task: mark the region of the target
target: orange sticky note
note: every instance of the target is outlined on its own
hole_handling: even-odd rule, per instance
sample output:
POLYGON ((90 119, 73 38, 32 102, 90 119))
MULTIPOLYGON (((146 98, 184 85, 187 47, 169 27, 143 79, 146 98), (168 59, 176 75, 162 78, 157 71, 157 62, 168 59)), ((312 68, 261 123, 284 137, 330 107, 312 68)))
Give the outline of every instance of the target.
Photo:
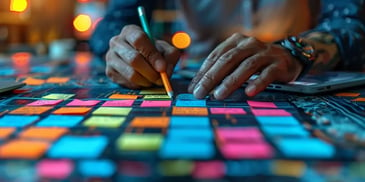
POLYGON ((68 129, 64 128, 50 128, 32 127, 34 128, 30 128, 22 132, 20 135, 21 138, 42 139, 48 140, 52 141, 57 139, 63 135, 64 134, 68 132, 68 129))
POLYGON ((46 82, 49 83, 66 83, 71 79, 68 77, 51 77, 47 79, 46 82))
POLYGON ((10 112, 10 114, 14 114, 27 115, 39 115, 53 108, 54 107, 44 106, 40 107, 36 106, 23 106, 25 107, 21 107, 10 112))
POLYGON ((55 114, 61 114, 78 115, 84 115, 88 113, 91 109, 90 107, 62 107, 53 112, 55 114))
POLYGON ((355 99, 351 100, 353 101, 362 102, 365 102, 365 98, 364 97, 360 97, 355 99))
POLYGON ((134 100, 138 98, 138 95, 134 95, 122 94, 111 94, 113 95, 109 96, 109 99, 129 99, 134 100))
POLYGON ((1 146, 0 147, 0 158, 11 158, 32 159, 37 159, 41 157, 43 155, 50 145, 48 142, 42 141, 30 141, 22 139, 15 139, 1 146))
POLYGON ((343 93, 339 93, 335 94, 336 96, 347 97, 356 97, 360 95, 360 93, 346 92, 341 92, 343 93))
POLYGON ((8 136, 12 134, 15 130, 15 128, 0 128, 0 138, 3 139, 7 138, 8 136))
POLYGON ((33 78, 31 77, 26 78, 24 81, 23 79, 23 83, 27 83, 25 84, 30 85, 36 86, 37 85, 41 85, 45 83, 45 80, 33 78))
POLYGON ((135 127, 152 128, 167 128, 169 124, 170 120, 170 118, 168 117, 136 117, 131 121, 130 126, 135 127))
POLYGON ((172 114, 175 115, 197 115, 204 116, 208 115, 208 111, 207 108, 201 107, 173 107, 172 114))

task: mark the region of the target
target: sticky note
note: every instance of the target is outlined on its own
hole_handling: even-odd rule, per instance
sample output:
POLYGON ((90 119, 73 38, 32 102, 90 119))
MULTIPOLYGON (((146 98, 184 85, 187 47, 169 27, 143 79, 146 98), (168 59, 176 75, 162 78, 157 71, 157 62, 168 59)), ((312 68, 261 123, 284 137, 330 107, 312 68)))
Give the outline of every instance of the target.
POLYGON ((30 124, 35 121, 39 119, 39 116, 22 116, 10 115, 6 115, 0 118, 0 127, 23 127, 30 124))
POLYGON ((101 101, 97 100, 83 100, 75 99, 73 100, 66 105, 67 106, 94 106, 96 105, 101 101))
POLYGON ((39 115, 44 113, 53 108, 54 107, 46 106, 23 106, 25 107, 21 107, 10 112, 10 114, 27 115, 39 115))
POLYGON ((153 88, 151 89, 147 89, 141 90, 139 94, 144 95, 159 94, 159 95, 164 94, 166 94, 166 92, 164 88, 153 88))
POLYGON ((247 101, 248 105, 251 107, 267 108, 277 108, 277 105, 276 107, 275 103, 271 102, 255 101, 247 101))
POLYGON ((261 125, 299 125, 299 123, 297 119, 291 116, 257 116, 256 119, 261 125))
POLYGON ((283 109, 251 109, 252 113, 257 116, 291 116, 292 114, 283 109))
POLYGON ((39 100, 35 101, 26 105, 30 106, 54 106, 62 102, 64 100, 39 100))
POLYGON ((330 158, 334 156, 335 152, 335 148, 331 145, 320 140, 315 138, 283 138, 277 141, 277 146, 286 157, 293 158, 330 158))
POLYGON ((263 139, 263 137, 260 131, 257 127, 220 127, 216 129, 217 136, 221 142, 254 142, 259 141, 263 139))
POLYGON ((15 130, 15 128, 0 128, 0 139, 4 139, 11 135, 15 130))
POLYGON ((171 117, 170 126, 172 128, 187 128, 185 127, 194 128, 210 128, 210 124, 209 119, 208 117, 184 116, 173 116, 171 117))
POLYGON ((238 115, 242 115, 246 114, 245 110, 242 108, 210 108, 211 115, 212 114, 227 114, 238 115))
POLYGON ((85 115, 92 109, 89 107, 62 107, 58 109, 53 112, 53 114, 57 114, 70 115, 85 115))
POLYGON ((194 164, 193 161, 189 160, 163 160, 159 163, 158 168, 160 169, 159 171, 163 176, 172 177, 177 177, 181 176, 183 177, 190 176, 194 168, 194 164))
POLYGON ((271 137, 276 136, 292 136, 303 137, 307 137, 310 135, 308 131, 306 130, 301 126, 300 125, 296 126, 289 126, 291 127, 283 126, 271 126, 265 125, 261 127, 263 128, 262 129, 265 134, 271 137))
POLYGON ((118 163, 118 174, 121 174, 125 176, 132 177, 150 177, 152 172, 150 171, 152 171, 150 163, 143 162, 139 161, 125 160, 123 160, 118 163))
POLYGON ((59 160, 46 159, 42 160, 36 164, 36 171, 38 176, 43 178, 52 179, 56 179, 61 180, 65 179, 70 176, 74 168, 74 164, 71 161, 67 160, 59 160))
POLYGON ((161 144, 163 140, 163 136, 160 134, 133 134, 125 133, 118 138, 116 142, 116 145, 120 151, 156 151, 159 149, 161 144))
POLYGON ((348 92, 343 92, 339 93, 336 93, 335 96, 346 97, 356 97, 360 96, 360 93, 348 92))
POLYGON ((208 115, 208 111, 207 108, 201 107, 173 107, 172 114, 175 115, 195 115, 206 116, 208 115))
POLYGON ((365 98, 364 97, 360 97, 355 99, 351 100, 353 101, 358 102, 365 102, 365 98))
POLYGON ((106 127, 113 128, 120 127, 120 125, 124 122, 126 118, 125 117, 121 117, 103 116, 91 116, 91 117, 84 121, 83 124, 84 126, 95 127, 106 127))
POLYGON ((272 168, 273 174, 277 175, 278 176, 284 176, 297 177, 297 178, 302 176, 304 173, 306 168, 306 164, 302 161, 286 160, 276 160, 272 162, 272 168))
POLYGON ((41 79, 31 78, 33 77, 30 77, 26 78, 24 81, 23 79, 23 83, 27 83, 25 84, 35 86, 41 85, 45 83, 45 80, 41 79))
POLYGON ((168 131, 167 136, 170 141, 175 140, 193 141, 194 142, 199 140, 200 141, 208 141, 206 142, 212 141, 214 136, 212 130, 207 128, 208 129, 194 128, 170 128, 168 131))
POLYGON ((169 107, 171 106, 171 102, 170 100, 166 101, 159 101, 149 100, 145 100, 141 103, 141 107, 169 107))
POLYGON ((215 151, 214 146, 212 142, 198 141, 193 142, 189 141, 179 140, 164 140, 163 144, 159 152, 159 156, 163 159, 173 159, 177 158, 182 159, 210 159, 215 156, 215 151))
POLYGON ((176 99, 179 100, 199 100, 197 99, 196 99, 194 95, 193 94, 185 93, 183 94, 181 94, 177 95, 176 99))
POLYGON ((16 139, 8 142, 0 146, 0 158, 9 158, 30 159, 37 159, 41 157, 45 152, 48 148, 50 144, 48 142, 42 141, 33 141, 20 139, 16 139))
POLYGON ((254 142, 252 143, 226 143, 220 146, 221 152, 223 156, 227 159, 262 159, 271 158, 273 155, 273 151, 271 147, 271 146, 264 142, 254 142))
POLYGON ((51 93, 53 94, 48 94, 48 95, 41 97, 44 99, 54 99, 59 100, 57 99, 61 100, 65 100, 69 99, 74 96, 76 95, 74 94, 67 94, 55 93, 51 93))
POLYGON ((94 111, 93 114, 94 115, 120 115, 124 116, 128 115, 132 108, 128 107, 100 107, 94 111))
POLYGON ((175 104, 175 106, 184 107, 206 107, 206 100, 177 100, 175 104))
POLYGON ((164 94, 165 95, 146 95, 142 98, 145 100, 171 100, 171 99, 168 95, 164 94))
POLYGON ((65 128, 47 128, 31 127, 20 133, 19 136, 20 138, 35 139, 41 139, 51 141, 53 141, 57 139, 69 131, 65 128))
POLYGON ((113 95, 109 96, 109 99, 123 99, 130 100, 134 100, 138 98, 138 95, 134 95, 122 94, 111 94, 113 95))
POLYGON ((104 150, 108 143, 108 139, 104 136, 74 136, 69 135, 61 137, 56 143, 55 142, 52 146, 48 151, 47 156, 53 158, 96 158, 100 156, 100 155, 104 150))
POLYGON ((48 83, 61 83, 59 84, 63 83, 66 83, 71 79, 68 77, 50 77, 45 81, 48 83))
POLYGON ((84 117, 82 116, 78 116, 60 115, 49 115, 49 116, 45 118, 36 124, 36 126, 41 127, 67 127, 67 128, 75 126, 82 121, 84 117))
POLYGON ((167 128, 169 124, 170 120, 170 118, 168 117, 136 117, 131 121, 130 126, 133 127, 151 128, 167 128))
POLYGON ((116 171, 116 167, 114 163, 112 161, 108 160, 81 160, 78 165, 78 169, 80 172, 82 176, 89 177, 96 177, 107 178, 112 176, 116 171))
POLYGON ((133 104, 135 100, 112 100, 104 102, 102 106, 105 107, 131 107, 133 104))
POLYGON ((192 174, 193 178, 200 179, 219 179, 224 177, 226 169, 225 165, 222 161, 214 160, 212 161, 199 161, 195 162, 194 167, 193 173, 192 174))

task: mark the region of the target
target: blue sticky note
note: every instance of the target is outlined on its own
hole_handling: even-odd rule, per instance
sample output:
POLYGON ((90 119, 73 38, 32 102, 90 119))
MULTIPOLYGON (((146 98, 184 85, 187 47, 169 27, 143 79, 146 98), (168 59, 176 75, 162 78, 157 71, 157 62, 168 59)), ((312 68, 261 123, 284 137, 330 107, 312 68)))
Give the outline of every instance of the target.
POLYGON ((262 125, 299 125, 299 123, 297 119, 291 116, 257 116, 256 118, 258 122, 262 125))
POLYGON ((104 150, 107 145, 108 141, 106 137, 104 136, 72 136, 68 135, 63 137, 59 140, 52 146, 48 152, 48 157, 55 158, 97 158, 104 150))
POLYGON ((197 141, 199 140, 204 141, 208 141, 208 142, 212 140, 214 136, 212 130, 208 128, 204 129, 198 128, 170 128, 168 131, 168 132, 167 136, 169 140, 176 140, 193 141, 197 141))
POLYGON ((320 140, 315 138, 284 138, 277 141, 277 146, 286 157, 293 158, 330 158, 334 156, 335 152, 335 148, 331 145, 320 140))
POLYGON ((78 116, 60 115, 51 115, 37 123, 37 125, 35 126, 42 127, 72 127, 76 125, 82 121, 84 117, 82 116, 78 116))
POLYGON ((209 119, 208 117, 201 117, 177 116, 172 116, 170 120, 170 127, 173 128, 179 128, 183 127, 184 128, 188 127, 197 128, 210 128, 210 124, 209 119))
POLYGON ((206 107, 206 100, 176 100, 175 106, 184 107, 206 107))
POLYGON ((114 163, 112 161, 108 160, 84 160, 79 162, 78 168, 81 174, 82 175, 88 177, 100 177, 104 178, 111 177, 116 171, 116 167, 114 163))
POLYGON ((263 131, 266 135, 271 136, 292 136, 307 137, 309 136, 309 132, 299 125, 297 126, 279 126, 267 125, 263 125, 262 128, 263 131))
POLYGON ((180 94, 175 98, 178 100, 199 100, 197 99, 196 99, 194 95, 192 94, 186 93, 184 94, 180 94))
POLYGON ((169 140, 165 140, 163 145, 160 149, 159 154, 160 157, 164 159, 172 159, 176 158, 183 159, 210 159, 215 156, 215 151, 214 146, 212 142, 197 142, 199 141, 193 142, 185 141, 169 140))
POLYGON ((30 124, 35 121, 39 119, 39 116, 26 116, 10 115, 6 115, 0 118, 0 127, 23 127, 30 124))
POLYGON ((14 75, 16 72, 16 70, 12 68, 8 67, 3 68, 5 67, 3 67, 0 71, 0 76, 7 76, 14 75))

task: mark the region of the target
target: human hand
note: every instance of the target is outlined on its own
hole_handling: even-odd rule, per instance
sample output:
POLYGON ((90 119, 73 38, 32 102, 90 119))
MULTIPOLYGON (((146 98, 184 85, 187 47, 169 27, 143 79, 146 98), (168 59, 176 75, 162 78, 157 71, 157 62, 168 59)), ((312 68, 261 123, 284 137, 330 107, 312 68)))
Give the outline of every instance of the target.
POLYGON ((119 35, 113 37, 110 41, 110 47, 106 55, 106 75, 114 82, 132 89, 138 89, 142 87, 151 87, 153 84, 162 85, 162 81, 159 72, 165 71, 170 76, 179 58, 180 54, 178 50, 166 42, 157 39, 154 46, 142 29, 135 25, 126 25, 119 35))
POLYGON ((247 37, 239 33, 235 33, 215 48, 206 59, 198 72, 189 85, 188 91, 193 93, 195 97, 202 98, 214 89, 213 95, 216 99, 221 100, 227 97, 240 87, 254 74, 260 74, 257 78, 248 84, 245 91, 248 96, 254 96, 266 88, 271 83, 275 81, 284 82, 290 82, 297 78, 302 69, 302 65, 284 48, 279 45, 269 43, 265 43, 251 37, 247 37))

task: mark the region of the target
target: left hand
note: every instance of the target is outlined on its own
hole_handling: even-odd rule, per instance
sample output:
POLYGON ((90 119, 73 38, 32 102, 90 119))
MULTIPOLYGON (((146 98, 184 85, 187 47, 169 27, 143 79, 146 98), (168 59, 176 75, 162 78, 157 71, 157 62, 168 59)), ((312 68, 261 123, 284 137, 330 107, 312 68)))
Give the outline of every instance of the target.
POLYGON ((251 37, 247 37, 239 33, 235 33, 215 48, 206 59, 203 63, 200 69, 189 85, 188 91, 193 93, 196 98, 203 98, 214 89, 213 95, 216 99, 221 100, 232 94, 237 89, 243 85, 253 74, 260 74, 257 78, 248 84, 245 91, 248 96, 254 96, 265 89, 269 84, 275 81, 284 82, 294 81, 302 70, 302 66, 299 61, 294 58, 284 47, 270 43, 265 43, 251 37))

